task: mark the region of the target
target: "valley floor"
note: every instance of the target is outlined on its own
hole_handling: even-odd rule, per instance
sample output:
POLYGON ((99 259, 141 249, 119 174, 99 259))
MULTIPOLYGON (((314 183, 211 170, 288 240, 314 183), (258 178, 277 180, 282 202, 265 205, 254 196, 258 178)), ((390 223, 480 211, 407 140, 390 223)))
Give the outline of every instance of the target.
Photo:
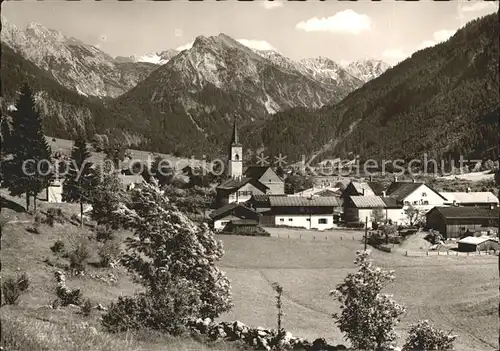
MULTIPOLYGON (((330 315, 338 310, 338 305, 328 294, 350 272, 354 271, 355 251, 363 249, 362 232, 336 230, 324 232, 270 228, 271 237, 218 236, 224 243, 226 253, 220 264, 232 282, 234 301, 234 310, 220 318, 224 320, 238 320, 253 326, 276 327, 275 293, 271 287, 272 282, 278 282, 284 287, 284 327, 294 335, 311 339, 323 336, 335 344, 344 343, 342 336, 330 315)), ((32 350, 164 350, 167 344, 169 351, 186 350, 232 350, 241 348, 234 345, 220 344, 207 346, 194 340, 170 339, 163 336, 137 335, 110 335, 101 331, 99 323, 100 311, 94 311, 91 317, 83 317, 70 308, 51 309, 47 306, 56 298, 54 274, 61 262, 49 249, 59 238, 69 245, 79 237, 91 235, 90 229, 70 223, 40 226, 40 234, 32 234, 26 230, 34 224, 30 215, 11 209, 4 209, 1 216, 12 222, 4 225, 2 233, 2 278, 24 271, 30 276, 31 286, 22 296, 19 306, 2 306, 2 339, 9 335, 28 340, 23 345, 33 345, 32 350)), ((439 327, 459 335, 456 344, 456 350, 498 350, 498 256, 438 256, 406 257, 399 251, 388 253, 372 250, 372 256, 376 265, 395 270, 397 280, 386 289, 400 303, 404 304, 408 310, 397 330, 403 338, 409 324, 421 319, 430 319, 439 327)), ((67 284, 70 288, 81 287, 84 297, 105 306, 121 295, 131 295, 140 288, 129 279, 124 271, 99 268, 95 264, 98 258, 95 252, 89 263, 89 272, 103 276, 111 273, 120 279, 116 283, 104 282, 89 276, 68 278, 67 284)), ((129 233, 118 233, 119 238, 125 238, 129 233)), ((74 209, 68 205, 68 218, 74 209)), ((42 212, 50 204, 41 204, 42 212)))

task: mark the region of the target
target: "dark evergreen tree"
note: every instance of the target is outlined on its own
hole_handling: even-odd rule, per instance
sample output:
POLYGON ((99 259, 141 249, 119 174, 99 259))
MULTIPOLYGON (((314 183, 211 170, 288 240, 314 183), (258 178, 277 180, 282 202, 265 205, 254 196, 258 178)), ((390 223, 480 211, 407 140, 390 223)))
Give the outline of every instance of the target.
POLYGON ((70 202, 78 202, 80 205, 81 225, 83 225, 83 203, 90 203, 90 195, 96 179, 93 173, 92 164, 89 160, 91 155, 84 140, 83 136, 79 136, 75 142, 71 154, 71 159, 68 167, 68 171, 64 180, 62 197, 63 201, 70 202))
MULTIPOLYGON (((10 124, 6 116, 2 116, 0 122, 1 148, 0 146, 1 158, 1 163, 7 160, 7 157, 12 151, 11 135, 12 133, 10 124)), ((3 182, 2 168, 0 164, 0 182, 3 186, 2 180, 3 182)))
POLYGON ((20 96, 15 106, 16 110, 12 112, 12 133, 10 139, 12 147, 12 159, 4 162, 3 173, 11 195, 18 196, 22 194, 26 194, 26 207, 29 211, 30 201, 30 197, 34 197, 34 207, 36 211, 36 197, 41 190, 48 187, 53 177, 51 158, 51 150, 44 136, 42 128, 42 119, 36 107, 32 91, 26 83, 21 90, 20 96))

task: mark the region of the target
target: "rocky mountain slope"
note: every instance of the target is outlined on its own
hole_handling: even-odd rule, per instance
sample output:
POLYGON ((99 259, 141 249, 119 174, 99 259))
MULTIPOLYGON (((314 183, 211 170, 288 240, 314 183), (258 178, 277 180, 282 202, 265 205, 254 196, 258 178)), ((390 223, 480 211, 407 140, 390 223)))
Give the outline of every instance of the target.
POLYGON ((386 71, 390 66, 386 63, 380 60, 370 59, 365 60, 358 60, 350 63, 346 66, 345 70, 355 77, 361 80, 365 83, 371 80, 376 78, 386 71))
POLYGON ((69 38, 57 31, 45 27, 36 23, 31 23, 25 30, 21 30, 2 16, 2 28, 1 37, 2 43, 7 45, 40 68, 51 73, 55 80, 67 88, 75 91, 82 95, 102 97, 117 97, 135 86, 157 68, 157 65, 144 62, 124 62, 113 58, 94 46, 85 44, 74 38, 69 38))
POLYGON ((167 63, 156 70, 146 79, 129 92, 118 98, 111 106, 129 122, 141 121, 140 126, 145 134, 151 135, 150 142, 146 147, 156 150, 166 150, 178 149, 199 151, 221 147, 227 142, 220 135, 228 135, 234 118, 238 119, 241 125, 251 125, 255 128, 276 112, 299 106, 314 108, 337 102, 363 83, 347 73, 340 74, 326 83, 314 78, 313 73, 302 73, 306 68, 285 63, 287 59, 283 58, 284 62, 279 64, 273 59, 261 55, 228 36, 222 34, 212 37, 201 36, 196 39, 191 49, 185 50, 170 59, 167 63), (344 85, 342 75, 348 78, 344 85))
POLYGON ((490 118, 499 107, 499 23, 495 13, 469 23, 446 42, 417 52, 409 58, 370 81, 337 104, 314 111, 303 109, 294 109, 277 114, 262 127, 262 132, 254 135, 271 152, 282 152, 299 160, 302 154, 319 158, 344 157, 347 152, 354 152, 365 159, 421 158, 425 152, 431 157, 442 158, 462 153, 467 157, 489 158, 498 146, 498 118, 490 118), (282 127, 286 122, 287 128, 282 127))
POLYGON ((168 49, 160 52, 148 53, 141 56, 136 56, 124 57, 120 56, 116 57, 116 60, 122 62, 143 62, 150 63, 158 65, 162 65, 167 63, 170 59, 179 53, 179 51, 172 49, 168 49))

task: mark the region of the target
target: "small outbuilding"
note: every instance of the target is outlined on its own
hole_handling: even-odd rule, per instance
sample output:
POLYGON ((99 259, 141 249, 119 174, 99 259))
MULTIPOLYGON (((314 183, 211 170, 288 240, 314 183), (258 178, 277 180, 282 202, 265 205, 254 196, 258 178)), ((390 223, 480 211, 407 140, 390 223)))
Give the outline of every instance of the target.
POLYGON ((458 241, 458 250, 464 252, 488 251, 494 250, 497 251, 499 247, 498 239, 496 238, 485 236, 476 237, 472 236, 468 236, 458 241))
POLYGON ((468 207, 435 207, 426 214, 426 227, 429 229, 433 229, 438 231, 446 238, 458 238, 463 236, 468 231, 473 232, 483 227, 497 227, 499 223, 499 216, 500 212, 498 208, 490 209, 491 208, 468 207))
POLYGON ((233 202, 213 211, 210 216, 213 222, 213 226, 214 230, 218 231, 222 230, 231 222, 233 222, 233 225, 239 224, 252 225, 256 226, 259 222, 260 218, 260 214, 253 209, 248 207, 246 204, 242 203, 233 202), (247 220, 242 222, 236 222, 239 220, 247 220))

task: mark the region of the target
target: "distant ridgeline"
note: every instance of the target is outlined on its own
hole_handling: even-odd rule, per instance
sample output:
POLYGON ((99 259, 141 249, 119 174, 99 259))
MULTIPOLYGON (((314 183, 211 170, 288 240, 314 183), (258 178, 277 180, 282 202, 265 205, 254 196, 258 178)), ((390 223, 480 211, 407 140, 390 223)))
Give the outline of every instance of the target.
MULTIPOLYGON (((288 163, 315 155, 317 160, 335 157, 347 159, 350 152, 359 155, 361 159, 404 159, 421 158, 424 153, 435 158, 455 157, 461 154, 468 158, 493 159, 498 156, 499 68, 499 26, 496 13, 469 23, 446 42, 420 51, 348 95, 348 88, 329 100, 330 92, 307 77, 295 75, 293 84, 286 86, 293 75, 275 67, 251 53, 240 50, 237 55, 249 55, 263 71, 273 75, 273 80, 267 83, 266 90, 278 97, 286 90, 304 84, 320 95, 322 101, 313 101, 314 94, 306 96, 311 105, 290 109, 270 115, 257 97, 251 97, 262 92, 254 84, 244 85, 248 91, 223 89, 211 83, 205 84, 198 90, 186 94, 194 76, 183 76, 177 71, 162 65, 136 87, 115 99, 101 99, 86 97, 61 86, 51 74, 42 70, 13 50, 2 44, 3 111, 14 102, 21 83, 27 80, 38 94, 43 114, 46 135, 72 139, 82 129, 89 139, 96 133, 104 133, 133 147, 151 151, 199 157, 203 154, 212 157, 224 155, 234 117, 239 119, 241 139, 248 149, 262 151, 267 155, 286 154, 288 163), (315 109, 309 108, 320 106, 327 99, 331 104, 315 109)), ((288 97, 291 106, 297 106, 301 92, 296 92, 288 97)), ((209 42, 198 42, 200 49, 209 42)), ((232 47, 228 52, 238 51, 232 47)))

